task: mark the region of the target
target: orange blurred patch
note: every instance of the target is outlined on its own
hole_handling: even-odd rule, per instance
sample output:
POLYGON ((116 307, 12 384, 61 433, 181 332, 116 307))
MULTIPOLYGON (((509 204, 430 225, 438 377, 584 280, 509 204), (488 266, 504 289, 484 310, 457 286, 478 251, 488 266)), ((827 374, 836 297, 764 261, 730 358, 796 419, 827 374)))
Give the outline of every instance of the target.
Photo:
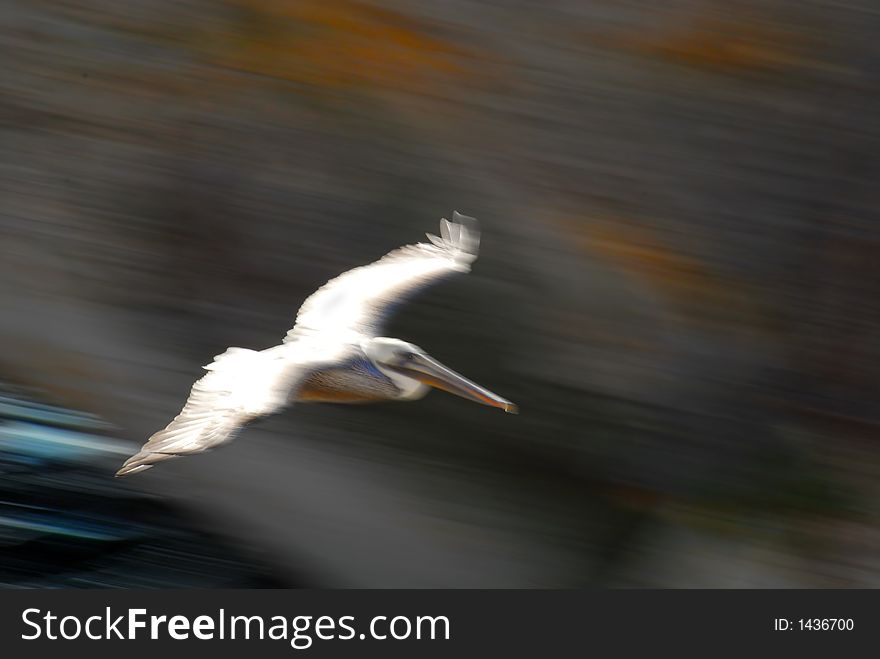
POLYGON ((768 21, 731 18, 698 18, 689 25, 666 33, 633 34, 625 33, 606 41, 608 45, 657 58, 670 60, 694 67, 722 72, 753 71, 819 67, 820 63, 810 53, 817 49, 816 40, 793 27, 779 27, 768 21))
POLYGON ((664 245, 646 229, 629 223, 606 220, 592 220, 586 225, 578 222, 578 237, 584 248, 598 253, 619 267, 649 280, 669 293, 679 297, 710 294, 718 285, 706 267, 694 259, 681 254, 664 245))
POLYGON ((710 266, 669 246, 649 229, 629 221, 591 218, 588 222, 578 219, 562 221, 566 229, 584 250, 597 254, 616 268, 643 282, 666 297, 681 311, 698 319, 707 319, 720 315, 729 318, 732 314, 739 321, 758 321, 757 311, 746 292, 714 272, 710 266))
POLYGON ((354 0, 304 0, 297 2, 278 0, 228 0, 237 10, 237 19, 229 30, 206 40, 208 56, 214 63, 236 69, 295 82, 321 86, 367 85, 373 87, 414 87, 437 75, 461 75, 465 72, 455 61, 462 54, 458 48, 428 34, 429 27, 399 12, 373 7, 354 0))

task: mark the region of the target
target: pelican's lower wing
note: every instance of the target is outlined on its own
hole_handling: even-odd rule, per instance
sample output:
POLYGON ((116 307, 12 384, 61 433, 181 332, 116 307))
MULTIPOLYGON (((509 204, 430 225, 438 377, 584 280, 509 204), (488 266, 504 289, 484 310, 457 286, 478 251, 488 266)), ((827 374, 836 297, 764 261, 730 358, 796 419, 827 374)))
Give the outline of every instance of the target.
POLYGON ((255 351, 238 348, 230 348, 205 367, 209 372, 195 383, 183 409, 164 429, 152 435, 139 452, 126 461, 115 475, 122 476, 148 469, 158 462, 179 456, 203 452, 232 440, 245 423, 252 419, 276 412, 286 404, 290 390, 295 386, 298 379, 289 361, 276 351, 255 351))

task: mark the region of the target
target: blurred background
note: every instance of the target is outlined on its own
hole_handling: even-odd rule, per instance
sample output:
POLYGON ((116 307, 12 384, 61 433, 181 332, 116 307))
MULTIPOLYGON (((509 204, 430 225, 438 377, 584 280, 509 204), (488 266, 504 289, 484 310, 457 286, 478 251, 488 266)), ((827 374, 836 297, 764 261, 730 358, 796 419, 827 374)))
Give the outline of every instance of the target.
POLYGON ((880 377, 880 187, 880 14, 874 1, 714 0, 504 0, 2 0, 0 90, 0 584, 7 587, 880 587, 880 475, 878 381, 880 377), (178 412, 202 366, 229 345, 263 349, 281 341, 304 297, 333 276, 421 237, 454 209, 482 220, 482 254, 471 275, 441 284, 401 310, 388 330, 521 406, 515 417, 438 392, 417 403, 364 406, 301 405, 261 423, 218 452, 168 462, 129 479, 112 479, 121 461, 178 412))

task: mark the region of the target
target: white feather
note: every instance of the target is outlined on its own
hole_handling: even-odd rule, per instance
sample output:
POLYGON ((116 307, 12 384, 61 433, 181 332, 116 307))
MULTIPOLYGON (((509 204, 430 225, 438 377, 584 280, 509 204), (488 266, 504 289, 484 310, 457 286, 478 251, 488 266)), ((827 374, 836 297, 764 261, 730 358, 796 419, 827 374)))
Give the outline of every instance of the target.
POLYGON ((127 460, 116 475, 120 476, 147 469, 155 463, 172 457, 207 451, 232 440, 245 423, 255 418, 274 413, 286 406, 300 382, 324 360, 340 359, 340 350, 330 351, 319 350, 305 342, 274 347, 263 351, 256 351, 234 347, 215 357, 213 362, 204 367, 208 372, 193 385, 186 403, 181 411, 167 426, 150 437, 138 453, 127 460))
POLYGON ((471 263, 478 257, 479 235, 475 219, 454 212, 452 222, 443 218, 440 224, 441 238, 427 233, 429 242, 405 246, 391 252, 374 263, 348 271, 328 282, 305 301, 299 310, 294 328, 288 332, 285 341, 293 341, 316 333, 338 337, 377 336, 394 307, 419 290, 451 274, 469 272, 471 263))

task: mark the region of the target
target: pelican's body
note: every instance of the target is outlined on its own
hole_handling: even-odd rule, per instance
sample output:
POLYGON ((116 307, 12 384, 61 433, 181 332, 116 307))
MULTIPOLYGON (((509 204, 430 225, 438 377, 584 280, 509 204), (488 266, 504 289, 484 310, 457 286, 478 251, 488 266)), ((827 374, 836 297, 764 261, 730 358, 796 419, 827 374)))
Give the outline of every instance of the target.
POLYGON ((318 370, 308 376, 296 393, 296 402, 365 403, 392 400, 420 398, 426 394, 429 387, 416 381, 411 390, 400 387, 389 377, 383 373, 364 355, 358 355, 345 363, 318 370))
POLYGON ((477 255, 479 236, 474 219, 454 213, 452 222, 441 220, 441 237, 428 235, 431 242, 401 247, 372 264, 351 270, 328 282, 304 302, 282 344, 260 351, 231 347, 204 368, 209 372, 194 384, 184 408, 166 428, 154 434, 117 472, 117 476, 135 473, 166 459, 202 452, 230 441, 247 421, 277 412, 292 402, 361 403, 422 398, 434 386, 484 404, 515 413, 516 406, 440 364, 416 346, 397 339, 379 336, 384 322, 396 306, 421 289, 452 274, 468 272, 477 255))

